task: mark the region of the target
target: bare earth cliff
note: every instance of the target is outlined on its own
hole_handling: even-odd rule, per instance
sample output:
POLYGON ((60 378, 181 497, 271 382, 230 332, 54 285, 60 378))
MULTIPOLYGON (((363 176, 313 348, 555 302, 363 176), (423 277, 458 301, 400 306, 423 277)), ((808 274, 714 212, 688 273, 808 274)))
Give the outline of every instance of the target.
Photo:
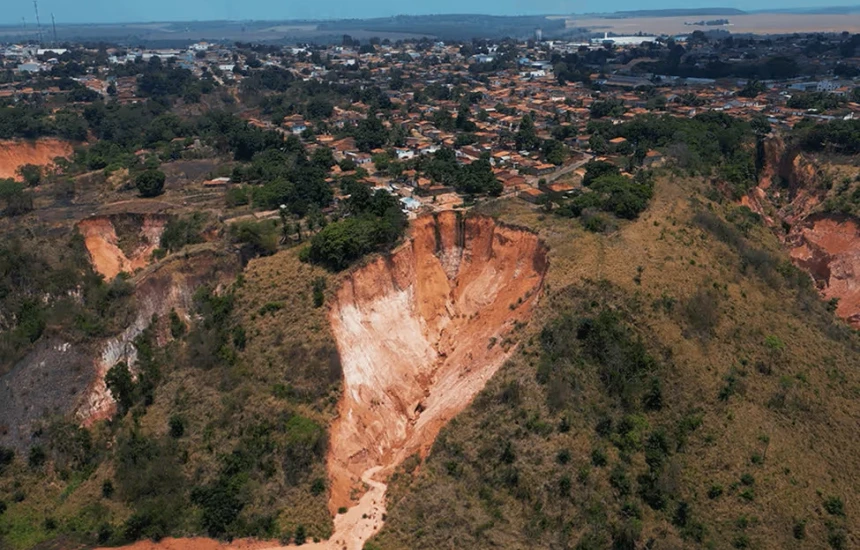
POLYGON ((788 146, 780 136, 768 136, 763 143, 762 166, 759 183, 741 202, 763 216, 769 226, 777 227, 784 223, 791 227, 784 239, 792 260, 797 266, 809 272, 825 300, 837 299, 836 313, 856 328, 860 328, 860 219, 838 213, 822 211, 820 207, 828 189, 826 172, 812 159, 798 149, 788 146))
POLYGON ((331 510, 351 505, 353 496, 362 492, 361 478, 371 471, 383 479, 400 461, 417 452, 425 455, 442 426, 465 408, 512 352, 514 346, 505 340, 516 324, 529 318, 547 267, 546 250, 534 233, 499 225, 489 217, 462 217, 455 212, 447 212, 419 218, 414 224, 409 241, 387 257, 380 258, 352 272, 342 284, 329 316, 343 364, 345 389, 338 419, 332 427, 329 466, 332 487, 331 510))

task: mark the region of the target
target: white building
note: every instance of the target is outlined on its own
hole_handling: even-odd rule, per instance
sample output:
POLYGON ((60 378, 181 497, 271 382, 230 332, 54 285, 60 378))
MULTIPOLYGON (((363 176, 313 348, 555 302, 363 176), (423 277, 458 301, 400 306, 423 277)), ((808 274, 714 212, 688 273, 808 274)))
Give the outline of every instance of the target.
POLYGON ((609 37, 607 32, 603 38, 592 39, 593 43, 601 44, 608 42, 618 45, 634 45, 632 46, 640 45, 647 42, 655 43, 659 37, 653 36, 617 36, 609 37))

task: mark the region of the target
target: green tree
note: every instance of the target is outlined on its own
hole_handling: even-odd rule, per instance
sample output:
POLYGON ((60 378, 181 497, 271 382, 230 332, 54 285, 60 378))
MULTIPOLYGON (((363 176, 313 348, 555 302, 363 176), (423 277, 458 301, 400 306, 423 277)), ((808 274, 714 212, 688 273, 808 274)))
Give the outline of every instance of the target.
POLYGON ((39 166, 31 164, 27 164, 22 166, 18 169, 18 173, 22 178, 27 186, 32 187, 38 186, 41 182, 42 178, 42 168, 39 166))
POLYGON ((146 170, 138 175, 135 180, 136 186, 141 196, 149 198, 162 195, 166 178, 164 173, 158 170, 146 170))
POLYGON ((131 373, 126 363, 122 362, 110 368, 105 377, 105 382, 108 389, 118 405, 119 413, 122 416, 130 409, 134 402, 136 386, 132 378, 131 373))
POLYGON ((532 151, 537 149, 540 144, 540 140, 537 135, 533 120, 530 115, 525 115, 522 119, 520 126, 515 136, 515 140, 517 149, 523 151, 532 151))

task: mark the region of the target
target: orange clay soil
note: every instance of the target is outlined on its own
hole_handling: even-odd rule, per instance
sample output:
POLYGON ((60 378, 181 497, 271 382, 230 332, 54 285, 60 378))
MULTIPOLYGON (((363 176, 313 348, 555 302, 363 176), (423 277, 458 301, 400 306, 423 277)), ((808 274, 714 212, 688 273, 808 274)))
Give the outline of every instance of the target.
POLYGON ((137 270, 149 265, 152 254, 159 246, 160 238, 163 232, 167 221, 165 217, 145 215, 140 229, 141 245, 128 256, 119 248, 119 241, 114 223, 110 217, 100 216, 91 217, 81 221, 77 226, 84 239, 94 270, 104 276, 106 280, 111 280, 121 272, 133 273, 137 270))
POLYGON ((55 139, 42 139, 35 141, 0 140, 0 179, 13 178, 19 179, 17 173, 18 168, 27 164, 44 166, 52 164, 55 157, 69 157, 72 152, 72 145, 68 142, 55 139))
MULTIPOLYGON (((410 239, 391 254, 372 261, 347 275, 328 313, 343 365, 345 387, 338 418, 331 429, 328 465, 332 491, 330 505, 334 518, 334 534, 329 540, 295 547, 269 543, 268 549, 362 550, 364 543, 382 528, 385 511, 385 479, 402 460, 415 453, 426 454, 442 426, 466 407, 516 347, 506 337, 529 318, 547 268, 546 248, 533 233, 499 224, 489 217, 466 217, 450 211, 418 218, 413 224, 410 239), (341 506, 349 509, 344 515, 335 513, 341 506)), ((267 548, 266 543, 252 546, 247 540, 224 546, 207 539, 167 539, 157 544, 146 542, 128 547, 137 550, 170 550, 187 547, 193 550, 250 549, 267 548)))
POLYGON ((844 318, 856 328, 860 328, 860 223, 855 219, 847 217, 829 216, 812 216, 793 229, 789 239, 791 257, 797 265, 805 269, 812 275, 826 299, 839 299, 836 314, 844 318))
POLYGON ((497 224, 489 217, 466 217, 450 211, 418 218, 414 223, 410 240, 388 257, 380 258, 347 276, 330 311, 330 320, 343 365, 345 389, 338 417, 332 427, 328 464, 332 490, 330 510, 353 504, 352 495, 361 493, 360 478, 368 469, 382 467, 376 477, 383 480, 404 459, 415 453, 426 454, 442 426, 467 406, 514 349, 505 340, 517 323, 528 319, 547 269, 546 250, 535 234, 497 224))

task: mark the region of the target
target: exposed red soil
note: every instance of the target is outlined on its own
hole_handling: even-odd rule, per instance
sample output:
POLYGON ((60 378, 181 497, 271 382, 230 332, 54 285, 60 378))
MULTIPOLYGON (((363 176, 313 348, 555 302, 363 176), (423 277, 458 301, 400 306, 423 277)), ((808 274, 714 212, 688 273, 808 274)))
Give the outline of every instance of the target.
POLYGON ((77 226, 84 239, 94 269, 108 280, 112 279, 121 272, 133 273, 137 270, 146 267, 150 262, 152 254, 159 246, 159 242, 167 221, 166 217, 154 215, 147 215, 143 217, 139 235, 141 244, 137 249, 127 256, 119 246, 119 240, 112 217, 100 216, 88 218, 79 222, 77 226))
POLYGON ((816 163, 798 150, 788 147, 780 136, 770 136, 764 140, 762 154, 762 168, 758 185, 740 202, 762 216, 770 227, 780 228, 783 222, 792 228, 784 239, 793 262, 812 276, 825 299, 839 299, 836 314, 856 327, 860 327, 860 220, 842 215, 815 213, 827 189, 818 184, 823 173, 816 163), (783 184, 777 189, 776 183, 783 184))
POLYGON ((72 146, 69 142, 56 139, 42 139, 34 141, 6 140, 0 141, 0 179, 13 178, 19 179, 16 171, 22 166, 29 164, 44 166, 51 165, 56 157, 67 157, 71 155, 73 150, 72 146))
POLYGON ((860 328, 860 223, 852 218, 829 216, 808 218, 804 223, 794 227, 788 241, 791 246, 790 254, 795 263, 809 272, 816 281, 825 299, 839 299, 836 314, 848 320, 853 326, 860 328))
POLYGON ((513 341, 505 341, 517 324, 527 320, 538 297, 548 265, 545 248, 534 233, 497 224, 491 217, 462 217, 451 211, 419 217, 413 224, 410 239, 390 255, 376 259, 347 275, 328 314, 342 360, 345 390, 339 406, 340 415, 331 428, 328 464, 332 490, 330 505, 334 518, 334 534, 329 540, 297 547, 242 540, 226 545, 207 539, 165 539, 159 543, 143 542, 127 547, 133 550, 220 550, 228 548, 239 550, 278 549, 357 550, 384 525, 386 478, 401 461, 414 453, 426 454, 442 426, 466 407, 516 347, 513 341), (341 506, 350 508, 343 515, 335 513, 341 506))
POLYGON ((76 413, 78 420, 87 427, 97 421, 109 418, 115 412, 116 403, 105 385, 105 376, 112 367, 120 362, 135 365, 137 352, 133 342, 150 324, 153 316, 162 317, 174 309, 181 318, 189 319, 193 309, 193 294, 201 285, 208 284, 216 287, 233 279, 238 265, 238 258, 234 255, 229 255, 210 249, 204 249, 191 254, 155 265, 131 281, 135 286, 135 300, 137 311, 133 322, 120 334, 103 342, 97 355, 93 361, 95 375, 76 413))
POLYGON ((409 241, 388 257, 378 259, 353 272, 343 283, 329 317, 343 363, 345 388, 338 418, 332 428, 328 463, 332 489, 331 510, 352 504, 351 494, 361 493, 361 475, 371 468, 382 467, 376 479, 384 479, 402 460, 415 453, 426 454, 442 426, 468 405, 514 349, 504 341, 518 323, 528 318, 547 269, 546 250, 534 233, 503 226, 488 217, 462 218, 451 211, 416 219, 409 241))

